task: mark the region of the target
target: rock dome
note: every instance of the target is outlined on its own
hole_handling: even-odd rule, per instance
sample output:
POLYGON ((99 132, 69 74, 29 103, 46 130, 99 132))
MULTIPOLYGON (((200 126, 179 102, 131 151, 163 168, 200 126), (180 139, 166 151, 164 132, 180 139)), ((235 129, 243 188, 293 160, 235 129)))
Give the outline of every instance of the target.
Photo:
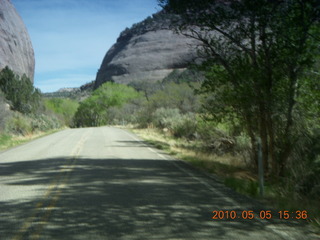
POLYGON ((172 22, 172 16, 160 12, 139 23, 135 24, 129 29, 124 30, 120 35, 116 42, 109 50, 106 54, 97 75, 95 83, 95 89, 107 81, 113 81, 119 83, 127 84, 133 81, 154 81, 161 80, 175 69, 185 69, 190 63, 194 61, 197 55, 197 44, 196 40, 177 34, 169 27, 172 22))
POLYGON ((33 83, 35 65, 34 52, 29 35, 25 26, 24 23, 12 4, 9 0, 0 0, 0 70, 7 66, 17 74, 21 76, 25 73, 30 79, 33 83))

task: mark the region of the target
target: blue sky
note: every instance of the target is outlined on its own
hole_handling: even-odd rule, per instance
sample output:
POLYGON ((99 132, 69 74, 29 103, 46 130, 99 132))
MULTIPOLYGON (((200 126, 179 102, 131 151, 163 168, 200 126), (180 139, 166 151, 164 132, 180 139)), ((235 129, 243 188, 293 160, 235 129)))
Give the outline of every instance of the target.
POLYGON ((35 75, 35 87, 39 88, 43 92, 52 92, 64 87, 78 87, 95 79, 97 71, 100 67, 104 56, 109 48, 114 44, 121 31, 135 23, 141 21, 152 14, 160 10, 156 0, 27 0, 10 0, 13 4, 22 18, 29 32, 35 53, 36 64, 35 75))

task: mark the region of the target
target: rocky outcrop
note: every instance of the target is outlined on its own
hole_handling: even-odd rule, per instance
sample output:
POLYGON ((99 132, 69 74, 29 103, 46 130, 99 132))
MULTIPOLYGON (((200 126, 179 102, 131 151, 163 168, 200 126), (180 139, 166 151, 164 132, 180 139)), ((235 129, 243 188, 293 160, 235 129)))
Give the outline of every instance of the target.
POLYGON ((172 16, 162 13, 158 13, 137 24, 133 25, 130 29, 127 29, 122 32, 114 45, 110 49, 105 56, 97 75, 95 83, 95 88, 99 87, 103 82, 110 81, 127 84, 133 81, 154 81, 161 80, 174 70, 186 68, 189 64, 195 60, 197 51, 196 47, 198 43, 194 40, 177 34, 169 27, 172 23, 172 16))
POLYGON ((35 64, 34 53, 30 38, 26 28, 21 18, 10 1, 8 0, 0 0, 0 69, 1 69, 7 66, 17 74, 21 76, 25 73, 33 83, 34 73, 35 64))

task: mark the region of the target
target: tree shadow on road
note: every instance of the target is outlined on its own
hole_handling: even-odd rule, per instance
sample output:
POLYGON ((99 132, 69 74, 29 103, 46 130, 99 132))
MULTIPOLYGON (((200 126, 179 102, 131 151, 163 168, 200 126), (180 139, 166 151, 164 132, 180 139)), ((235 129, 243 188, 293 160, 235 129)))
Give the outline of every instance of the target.
POLYGON ((244 210, 265 210, 255 202, 232 191, 213 179, 208 178, 204 175, 179 161, 123 159, 94 159, 84 158, 74 159, 62 157, 61 158, 0 164, 0 179, 7 198, 3 197, 0 203, 0 240, 15 237, 25 239, 37 238, 42 239, 193 239, 286 239, 286 229, 299 229, 299 239, 303 239, 300 234, 305 234, 306 240, 308 230, 304 227, 305 222, 273 221, 277 228, 272 230, 270 221, 235 219, 212 220, 212 210, 236 210, 240 212, 244 210), (11 196, 12 188, 17 192, 11 196))

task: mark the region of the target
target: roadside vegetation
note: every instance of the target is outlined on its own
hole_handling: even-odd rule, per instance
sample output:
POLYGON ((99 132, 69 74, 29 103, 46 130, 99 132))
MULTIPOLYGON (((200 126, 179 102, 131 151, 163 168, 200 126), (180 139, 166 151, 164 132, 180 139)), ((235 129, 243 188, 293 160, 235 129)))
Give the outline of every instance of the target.
POLYGON ((122 108, 125 104, 134 99, 139 99, 139 93, 132 88, 125 85, 111 83, 109 82, 104 84, 99 88, 93 92, 91 96, 82 101, 79 106, 73 120, 74 120, 73 125, 76 127, 81 127, 100 126, 120 121, 124 121, 124 117, 126 113, 122 116, 118 116, 118 109, 122 108))
POLYGON ((73 114, 76 110, 78 103, 66 99, 62 100, 44 99, 39 89, 34 88, 32 82, 24 75, 21 77, 15 74, 6 66, 0 73, 0 150, 2 150, 17 145, 34 138, 44 135, 69 124, 73 114))
POLYGON ((192 70, 174 71, 164 81, 155 83, 135 82, 127 86, 114 83, 106 83, 101 90, 96 90, 91 97, 81 103, 74 119, 74 124, 85 126, 117 125, 131 129, 140 136, 148 143, 155 147, 163 150, 177 158, 182 159, 203 170, 215 174, 228 186, 241 193, 258 198, 271 206, 291 210, 303 209, 308 211, 314 223, 319 224, 319 197, 318 186, 319 176, 317 172, 318 160, 320 154, 319 141, 319 132, 308 131, 301 138, 290 158, 291 164, 285 177, 276 179, 271 175, 265 175, 265 194, 263 198, 259 197, 258 178, 256 162, 252 157, 252 147, 250 137, 242 127, 239 120, 235 117, 231 120, 217 121, 205 108, 209 94, 200 92, 204 80, 203 73, 192 70), (193 80, 184 80, 186 75, 193 73, 193 80), (98 94, 108 89, 109 93, 98 94), (128 90, 129 95, 123 96, 128 90), (295 158, 299 157, 299 161, 295 158))
POLYGON ((262 152, 263 168, 267 184, 271 184, 272 188, 280 188, 282 193, 276 194, 279 199, 285 198, 288 204, 295 202, 297 207, 303 208, 314 202, 315 210, 319 214, 320 190, 320 158, 319 145, 320 137, 319 132, 320 122, 319 93, 320 85, 319 81, 320 15, 320 6, 317 0, 298 1, 267 1, 263 0, 249 1, 234 1, 225 4, 220 1, 203 0, 194 5, 194 1, 160 0, 160 4, 167 12, 180 15, 181 19, 175 28, 181 34, 199 40, 202 44, 200 51, 204 60, 200 68, 205 74, 205 79, 199 92, 207 95, 204 105, 208 118, 216 122, 233 126, 235 131, 231 136, 236 136, 240 133, 246 136, 249 140, 250 161, 253 169, 257 169, 259 144, 262 152))
POLYGON ((125 85, 109 82, 104 84, 79 102, 68 98, 42 98, 41 94, 26 77, 18 78, 6 67, 0 74, 0 145, 11 145, 12 136, 20 137, 48 131, 64 126, 77 127, 93 127, 107 125, 116 125, 129 126, 150 144, 209 172, 217 175, 228 186, 242 193, 258 198, 282 210, 308 210, 310 221, 320 226, 320 93, 320 47, 319 5, 316 0, 300 1, 235 1, 221 8, 221 1, 203 0, 196 4, 192 1, 161 0, 160 3, 166 11, 181 16, 176 29, 179 33, 197 39, 204 45, 198 50, 202 63, 185 70, 175 70, 160 82, 135 82, 125 85), (258 186, 258 161, 259 149, 261 149, 265 182, 265 196, 260 198, 258 186))
POLYGON ((47 110, 47 112, 51 112, 50 113, 58 118, 61 125, 67 126, 71 126, 73 123, 73 118, 79 106, 79 102, 69 98, 59 98, 55 97, 57 98, 46 98, 42 101, 44 101, 44 105, 47 110))
POLYGON ((203 59, 202 63, 185 71, 174 71, 161 82, 134 82, 125 87, 114 83, 107 83, 93 92, 92 96, 81 103, 74 119, 74 126, 126 125, 130 124, 139 129, 148 129, 137 131, 152 144, 192 163, 197 166, 220 175, 225 183, 238 191, 257 197, 258 193, 257 176, 259 145, 261 149, 266 189, 264 199, 284 209, 309 210, 311 222, 319 224, 320 180, 320 88, 319 19, 319 4, 314 0, 302 1, 238 1, 222 6, 220 1, 186 1, 165 0, 160 2, 165 11, 182 16, 175 29, 180 33, 199 40, 203 45, 199 50, 199 58, 203 59), (212 9, 213 13, 207 10, 212 9))

